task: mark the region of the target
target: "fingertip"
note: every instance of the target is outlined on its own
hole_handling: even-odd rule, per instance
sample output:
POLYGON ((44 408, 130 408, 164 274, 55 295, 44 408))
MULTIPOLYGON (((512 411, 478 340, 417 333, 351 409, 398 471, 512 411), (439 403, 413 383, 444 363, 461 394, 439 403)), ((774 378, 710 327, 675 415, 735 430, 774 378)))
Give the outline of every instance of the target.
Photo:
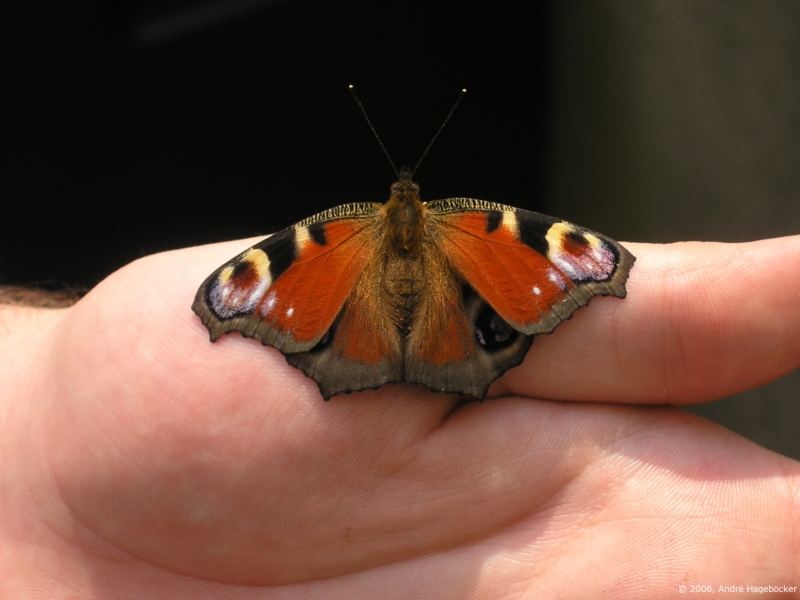
POLYGON ((666 245, 646 244, 625 244, 637 258, 628 283, 628 296, 623 300, 612 298, 595 299, 551 335, 538 337, 522 367, 508 375, 515 390, 539 397, 614 402, 658 403, 685 403, 706 401, 754 387, 799 367, 800 354, 800 279, 796 275, 800 259, 800 235, 740 244, 686 242, 666 245))

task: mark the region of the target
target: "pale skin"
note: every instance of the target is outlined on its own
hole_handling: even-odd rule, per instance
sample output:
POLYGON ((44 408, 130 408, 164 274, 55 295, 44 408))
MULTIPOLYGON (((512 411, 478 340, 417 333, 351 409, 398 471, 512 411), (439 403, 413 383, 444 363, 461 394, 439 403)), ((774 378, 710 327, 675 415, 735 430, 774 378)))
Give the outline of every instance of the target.
POLYGON ((0 308, 0 598, 94 599, 429 598, 679 598, 679 585, 800 585, 800 465, 700 418, 671 407, 706 402, 765 383, 800 366, 800 236, 742 244, 688 243, 669 245, 626 244, 638 259, 628 283, 628 299, 597 298, 551 335, 538 337, 523 364, 493 384, 487 402, 462 404, 456 397, 400 384, 323 401, 313 381, 288 365, 279 352, 233 333, 212 344, 190 307, 197 286, 211 270, 253 242, 249 240, 179 250, 143 258, 111 275, 75 305, 67 309, 0 308))

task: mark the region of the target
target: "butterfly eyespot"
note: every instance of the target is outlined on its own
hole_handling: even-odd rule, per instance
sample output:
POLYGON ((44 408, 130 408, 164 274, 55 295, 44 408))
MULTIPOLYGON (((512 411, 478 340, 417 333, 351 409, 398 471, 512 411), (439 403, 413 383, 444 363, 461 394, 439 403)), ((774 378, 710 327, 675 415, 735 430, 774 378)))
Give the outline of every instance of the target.
POLYGON ((576 283, 585 282, 600 282, 612 279, 619 261, 619 253, 615 250, 613 245, 608 244, 592 233, 578 230, 571 224, 564 222, 557 222, 551 226, 547 233, 546 238, 548 245, 547 256, 558 269, 576 283))
POLYGON ((520 334, 515 330, 505 321, 488 305, 484 305, 479 312, 475 321, 475 336, 476 340, 480 346, 488 351, 496 351, 511 345, 517 338, 520 334))

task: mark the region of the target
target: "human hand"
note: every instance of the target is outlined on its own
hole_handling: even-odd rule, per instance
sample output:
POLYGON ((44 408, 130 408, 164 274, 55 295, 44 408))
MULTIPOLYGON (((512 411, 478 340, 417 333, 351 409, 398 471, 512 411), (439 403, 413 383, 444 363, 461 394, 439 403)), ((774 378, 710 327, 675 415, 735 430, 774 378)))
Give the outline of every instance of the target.
POLYGON ((146 598, 150 599, 377 598, 670 597, 693 585, 800 585, 800 469, 797 462, 764 449, 708 421, 676 409, 642 405, 701 403, 759 385, 800 366, 800 236, 743 244, 626 245, 637 257, 625 300, 598 298, 549 336, 538 336, 524 363, 495 383, 485 404, 469 403, 415 386, 391 385, 322 402, 314 382, 287 364, 279 352, 232 334, 213 344, 190 307, 197 286, 212 268, 249 244, 243 241, 192 248, 146 257, 111 275, 73 307, 53 311, 0 306, 0 598, 146 598))

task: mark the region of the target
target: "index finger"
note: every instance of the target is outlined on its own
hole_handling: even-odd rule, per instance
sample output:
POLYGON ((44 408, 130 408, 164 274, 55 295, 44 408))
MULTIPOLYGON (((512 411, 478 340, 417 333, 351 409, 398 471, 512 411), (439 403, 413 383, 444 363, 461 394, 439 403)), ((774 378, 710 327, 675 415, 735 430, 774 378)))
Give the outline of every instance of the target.
POLYGON ((691 403, 713 399, 755 387, 799 367, 800 361, 800 235, 746 243, 685 242, 667 245, 647 244, 625 244, 637 258, 628 283, 628 297, 622 301, 612 298, 598 298, 551 334, 537 337, 522 366, 509 372, 495 389, 548 399, 649 403, 691 403))

